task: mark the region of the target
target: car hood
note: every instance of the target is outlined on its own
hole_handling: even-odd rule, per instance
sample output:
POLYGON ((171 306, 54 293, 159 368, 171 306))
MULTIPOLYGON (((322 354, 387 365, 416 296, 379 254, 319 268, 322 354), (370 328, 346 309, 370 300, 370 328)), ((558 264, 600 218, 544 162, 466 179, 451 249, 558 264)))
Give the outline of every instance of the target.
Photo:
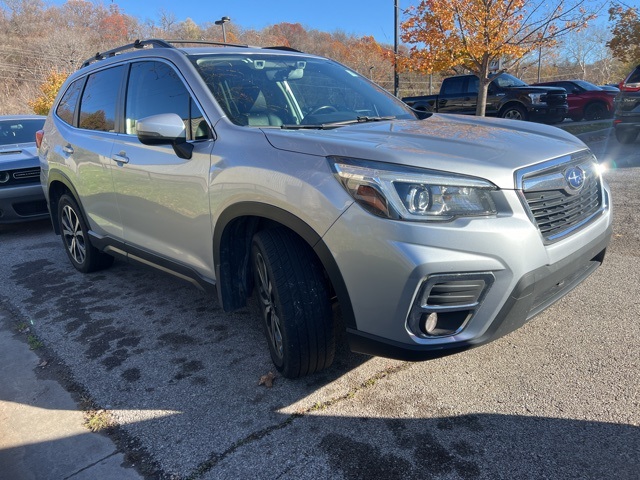
POLYGON ((4 145, 0 146, 0 168, 3 170, 13 170, 13 169, 39 166, 39 161, 35 144, 29 143, 27 144, 20 144, 4 145))
POLYGON ((424 120, 404 120, 359 124, 327 130, 287 130, 263 129, 264 133, 273 147, 283 150, 321 156, 343 156, 432 169, 483 178, 504 189, 514 189, 514 172, 521 168, 586 149, 585 144, 571 134, 554 127, 527 122, 454 115, 434 115, 424 120))

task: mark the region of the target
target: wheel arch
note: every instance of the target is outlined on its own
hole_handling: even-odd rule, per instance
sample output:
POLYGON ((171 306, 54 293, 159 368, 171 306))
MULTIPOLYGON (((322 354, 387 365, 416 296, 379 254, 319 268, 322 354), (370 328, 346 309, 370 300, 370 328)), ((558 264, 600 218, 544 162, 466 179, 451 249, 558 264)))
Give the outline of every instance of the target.
POLYGON ((311 247, 325 271, 340 305, 345 325, 355 329, 355 318, 344 279, 332 254, 320 235, 303 220, 288 211, 272 205, 256 202, 241 202, 226 209, 218 219, 215 226, 213 240, 213 255, 219 301, 223 309, 228 312, 245 306, 252 286, 251 275, 250 256, 252 237, 258 230, 279 226, 286 227, 295 233, 311 247))
POLYGON ((528 119, 529 113, 527 106, 522 102, 517 100, 511 99, 505 103, 499 108, 498 112, 498 116, 502 118, 504 111, 511 107, 516 107, 522 110, 525 115, 525 119, 528 119))
POLYGON ((82 214, 86 220, 86 215, 84 209, 77 191, 68 177, 61 172, 57 171, 49 171, 48 192, 47 196, 51 218, 54 230, 57 235, 60 235, 60 231, 58 217, 58 203, 60 198, 63 194, 68 193, 72 195, 80 208, 82 214))

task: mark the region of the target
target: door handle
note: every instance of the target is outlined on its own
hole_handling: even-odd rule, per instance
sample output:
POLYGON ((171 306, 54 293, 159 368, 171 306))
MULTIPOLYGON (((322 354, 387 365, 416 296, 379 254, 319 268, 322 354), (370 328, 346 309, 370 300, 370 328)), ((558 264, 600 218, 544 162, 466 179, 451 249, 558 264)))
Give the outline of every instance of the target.
POLYGON ((70 155, 74 153, 74 151, 73 147, 69 144, 67 144, 67 145, 63 147, 63 151, 68 154, 70 154, 70 155))
POLYGON ((119 164, 124 164, 129 163, 129 159, 126 155, 124 151, 123 151, 118 154, 114 154, 112 157, 112 161, 113 160, 119 164))

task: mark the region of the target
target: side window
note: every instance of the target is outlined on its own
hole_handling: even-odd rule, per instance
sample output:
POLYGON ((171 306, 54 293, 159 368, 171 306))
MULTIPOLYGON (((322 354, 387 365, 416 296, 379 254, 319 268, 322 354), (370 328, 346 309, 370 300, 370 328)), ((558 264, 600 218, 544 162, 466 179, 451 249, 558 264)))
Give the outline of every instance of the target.
POLYGON ((126 134, 136 135, 136 124, 139 119, 154 115, 168 113, 175 113, 182 119, 185 125, 185 137, 190 140, 201 140, 209 137, 207 124, 201 112, 193 100, 184 84, 175 71, 168 65, 162 62, 147 61, 132 63, 128 85, 125 115, 126 119, 126 134))
POLYGON ((79 96, 83 85, 84 77, 73 82, 68 88, 61 99, 56 110, 57 116, 66 123, 70 125, 74 125, 75 115, 79 96))
POLYGON ((450 77, 443 82, 442 87, 440 94, 460 94, 463 92, 465 77, 450 77))
POLYGON ((79 127, 84 129, 113 132, 115 128, 116 107, 124 66, 118 66, 89 75, 82 97, 80 107, 80 112, 79 127))

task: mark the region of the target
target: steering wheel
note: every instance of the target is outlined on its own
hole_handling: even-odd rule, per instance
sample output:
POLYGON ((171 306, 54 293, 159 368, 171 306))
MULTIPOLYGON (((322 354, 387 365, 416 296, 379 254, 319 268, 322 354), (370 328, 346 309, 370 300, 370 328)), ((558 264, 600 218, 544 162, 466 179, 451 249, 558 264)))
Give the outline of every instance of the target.
POLYGON ((334 106, 328 105, 322 105, 312 109, 306 116, 318 114, 319 113, 325 111, 324 113, 329 113, 339 111, 334 106))

